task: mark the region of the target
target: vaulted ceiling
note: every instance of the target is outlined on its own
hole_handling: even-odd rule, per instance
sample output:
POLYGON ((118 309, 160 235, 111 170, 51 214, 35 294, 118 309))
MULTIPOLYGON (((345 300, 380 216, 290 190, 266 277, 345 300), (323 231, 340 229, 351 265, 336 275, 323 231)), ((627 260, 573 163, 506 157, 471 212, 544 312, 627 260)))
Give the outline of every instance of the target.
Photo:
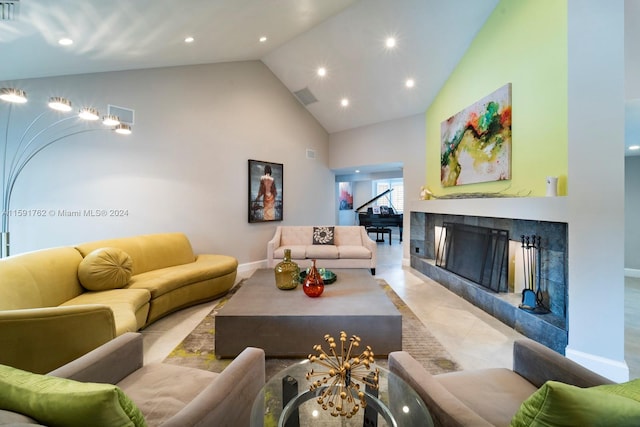
MULTIPOLYGON (((317 100, 305 106, 329 133, 424 112, 497 4, 498 0, 115 0, 0 0, 13 19, 0 20, 0 81, 60 75, 246 60, 262 60, 292 93, 301 91, 317 100), (61 38, 74 40, 71 45, 59 45, 61 38), (395 40, 395 47, 385 45, 390 37, 395 40), (318 76, 318 68, 325 68, 325 76, 318 76), (341 106, 342 99, 348 99, 348 106, 341 106), (407 80, 413 80, 413 87, 407 87, 407 80), (192 43, 185 42, 186 37, 193 37, 192 43), (17 5, 9 10, 8 3, 17 5)), ((640 26, 635 24, 640 16, 640 2, 627 0, 625 14, 626 24, 626 89, 630 101, 627 106, 627 133, 629 141, 640 140, 640 78, 640 50, 635 45, 640 36, 640 26)))
POLYGON ((0 81, 24 78, 243 60, 262 60, 291 92, 306 89, 318 100, 306 107, 329 133, 427 111, 425 110, 499 0, 189 0, 185 1, 165 0, 18 0, 15 20, 0 21, 0 81), (74 43, 65 46, 58 44, 61 38, 70 38, 74 43), (392 49, 385 45, 389 37, 395 38, 396 46, 392 49), (323 78, 316 73, 320 66, 327 70, 323 78), (414 88, 405 87, 407 79, 414 79, 414 88), (347 107, 340 105, 343 98, 350 100, 347 107), (185 37, 193 37, 193 42, 186 44, 185 37))

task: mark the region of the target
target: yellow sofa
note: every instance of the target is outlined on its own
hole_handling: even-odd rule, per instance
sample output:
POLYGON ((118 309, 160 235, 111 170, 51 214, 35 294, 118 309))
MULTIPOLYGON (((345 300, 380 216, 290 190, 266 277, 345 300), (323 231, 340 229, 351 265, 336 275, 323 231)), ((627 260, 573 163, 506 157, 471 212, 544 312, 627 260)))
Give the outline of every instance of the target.
POLYGON ((226 293, 235 283, 238 261, 231 256, 207 254, 195 255, 187 236, 181 233, 162 233, 89 242, 74 246, 46 249, 0 259, 0 363, 37 373, 46 373, 82 355, 125 332, 135 332, 164 316, 185 307, 214 299, 226 293), (96 272, 95 264, 88 264, 97 257, 103 261, 105 257, 110 265, 110 271, 97 271, 101 275, 100 287, 89 286, 87 277, 96 272), (126 270, 126 277, 112 275, 115 266, 118 274, 126 270))

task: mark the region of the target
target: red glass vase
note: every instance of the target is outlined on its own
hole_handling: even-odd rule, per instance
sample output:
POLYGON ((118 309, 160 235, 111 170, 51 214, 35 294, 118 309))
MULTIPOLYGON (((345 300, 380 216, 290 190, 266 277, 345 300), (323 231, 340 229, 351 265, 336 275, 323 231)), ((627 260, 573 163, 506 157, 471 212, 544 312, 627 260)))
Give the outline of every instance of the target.
POLYGON ((318 271, 316 267, 316 260, 314 259, 311 261, 313 262, 312 266, 305 279, 303 283, 303 290, 306 295, 313 298, 318 297, 323 293, 324 289, 324 284, 323 280, 318 271))

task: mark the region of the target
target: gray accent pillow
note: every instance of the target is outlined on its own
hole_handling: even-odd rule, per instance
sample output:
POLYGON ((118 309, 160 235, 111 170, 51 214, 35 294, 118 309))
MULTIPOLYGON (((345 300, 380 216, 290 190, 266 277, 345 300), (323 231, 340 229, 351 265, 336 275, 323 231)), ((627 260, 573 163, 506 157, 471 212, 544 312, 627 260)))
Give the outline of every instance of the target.
POLYGON ((313 245, 334 245, 334 227, 328 227, 325 226, 321 227, 313 227, 313 245))

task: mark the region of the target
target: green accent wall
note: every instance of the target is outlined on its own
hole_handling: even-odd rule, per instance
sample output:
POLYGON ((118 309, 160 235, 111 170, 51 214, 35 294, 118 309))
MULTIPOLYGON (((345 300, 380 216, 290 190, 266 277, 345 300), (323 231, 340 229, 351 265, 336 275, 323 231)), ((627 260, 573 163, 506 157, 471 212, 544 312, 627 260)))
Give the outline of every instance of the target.
POLYGON ((426 112, 426 184, 437 195, 465 192, 499 192, 537 197, 546 195, 546 176, 559 176, 558 195, 566 195, 568 166, 568 35, 567 0, 501 0, 426 112), (440 128, 441 122, 508 83, 512 83, 512 180, 443 188, 440 182, 440 128))

